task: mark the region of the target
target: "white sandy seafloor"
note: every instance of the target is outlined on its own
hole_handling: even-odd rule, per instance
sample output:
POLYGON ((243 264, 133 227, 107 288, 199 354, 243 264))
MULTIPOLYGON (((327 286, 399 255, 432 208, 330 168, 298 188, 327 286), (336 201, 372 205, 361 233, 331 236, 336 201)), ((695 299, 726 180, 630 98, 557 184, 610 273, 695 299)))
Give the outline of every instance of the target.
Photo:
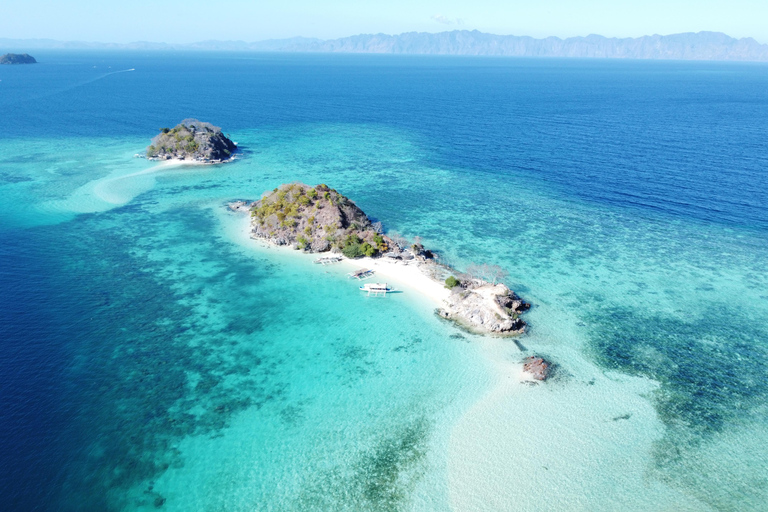
MULTIPOLYGON (((407 509, 473 511, 496 510, 708 510, 705 505, 647 475, 648 461, 653 445, 662 436, 663 428, 646 396, 657 388, 655 382, 615 373, 600 373, 578 353, 560 354, 560 364, 567 367, 566 376, 541 384, 533 384, 522 372, 522 354, 510 339, 468 336, 484 364, 468 364, 466 373, 457 375, 461 386, 474 387, 471 400, 449 404, 436 415, 439 419, 429 446, 430 468, 413 489, 407 509)), ((233 486, 246 485, 255 469, 238 467, 253 448, 236 441, 258 419, 246 411, 222 438, 204 442, 188 438, 189 450, 197 453, 198 467, 184 467, 182 475, 170 469, 160 480, 167 479, 177 485, 187 486, 191 505, 195 502, 195 482, 211 471, 227 471, 233 486)), ((329 266, 313 265, 316 272, 337 274, 339 280, 346 279, 346 273, 357 268, 373 268, 377 274, 371 281, 389 281, 413 301, 402 306, 424 308, 427 315, 449 292, 415 266, 367 258, 329 266)), ((259 256, 266 254, 295 264, 312 265, 311 261, 319 257, 249 239, 247 215, 217 212, 228 239, 259 256)), ((254 499, 265 489, 253 489, 246 493, 254 499)), ((276 441, 281 437, 279 425, 273 425, 276 441)), ((525 336, 518 340, 524 348, 527 341, 525 336)), ((232 494, 244 497, 242 488, 232 494)), ((403 300, 396 295, 383 300, 403 300)), ((350 280, 350 286, 360 286, 358 281, 350 280)), ((177 499, 168 505, 182 505, 177 499)), ((278 457, 280 448, 272 448, 278 457)))
POLYGON ((149 167, 134 171, 126 174, 124 167, 113 172, 103 178, 89 182, 75 190, 70 196, 63 200, 51 201, 46 207, 52 210, 69 211, 84 213, 106 211, 120 205, 126 204, 139 195, 150 190, 155 186, 157 177, 182 169, 187 173, 190 167, 213 166, 202 162, 190 161, 174 159, 162 161, 149 161, 142 159, 135 159, 134 166, 149 167))

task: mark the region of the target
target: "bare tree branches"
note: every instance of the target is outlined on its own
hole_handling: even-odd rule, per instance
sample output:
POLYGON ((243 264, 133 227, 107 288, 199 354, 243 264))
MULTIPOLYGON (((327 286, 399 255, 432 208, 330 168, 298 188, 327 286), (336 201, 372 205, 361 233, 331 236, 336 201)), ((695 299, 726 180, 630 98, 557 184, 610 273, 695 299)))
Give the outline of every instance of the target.
POLYGON ((466 274, 470 279, 481 280, 496 284, 504 280, 509 274, 501 267, 497 265, 479 264, 470 263, 467 268, 466 274))
POLYGON ((508 272, 501 267, 497 265, 490 265, 488 268, 489 276, 493 284, 497 284, 497 283, 502 281, 508 277, 508 272))
POLYGON ((409 241, 404 237, 398 233, 392 230, 387 236, 402 250, 406 249, 409 245, 409 241))

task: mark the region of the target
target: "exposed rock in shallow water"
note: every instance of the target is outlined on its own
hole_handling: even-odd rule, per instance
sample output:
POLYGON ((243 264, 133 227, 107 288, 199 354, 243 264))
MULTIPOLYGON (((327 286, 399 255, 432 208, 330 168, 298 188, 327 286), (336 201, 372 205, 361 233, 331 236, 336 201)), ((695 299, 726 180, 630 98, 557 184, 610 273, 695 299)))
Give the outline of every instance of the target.
POLYGON ((235 201, 227 205, 230 210, 236 212, 248 212, 252 204, 245 201, 235 201))
POLYGON ((519 298, 503 284, 494 284, 487 283, 470 289, 456 287, 453 292, 445 302, 445 306, 437 310, 437 314, 444 318, 454 320, 471 330, 489 333, 502 334, 522 334, 525 330, 527 324, 517 317, 517 310, 528 309, 519 298), (517 308, 510 308, 504 307, 500 304, 517 304, 517 308))
POLYGON ((549 376, 551 368, 551 363, 540 357, 532 356, 527 358, 523 368, 524 372, 531 374, 532 378, 536 380, 542 381, 546 380, 549 376))

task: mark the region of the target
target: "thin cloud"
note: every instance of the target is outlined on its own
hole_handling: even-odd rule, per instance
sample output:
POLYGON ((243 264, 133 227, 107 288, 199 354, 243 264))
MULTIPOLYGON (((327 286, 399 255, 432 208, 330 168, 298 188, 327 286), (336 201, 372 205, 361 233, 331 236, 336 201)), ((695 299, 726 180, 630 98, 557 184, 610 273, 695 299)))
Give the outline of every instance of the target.
POLYGON ((431 16, 431 19, 439 23, 447 25, 451 25, 455 23, 452 19, 445 16, 441 14, 438 14, 431 16))

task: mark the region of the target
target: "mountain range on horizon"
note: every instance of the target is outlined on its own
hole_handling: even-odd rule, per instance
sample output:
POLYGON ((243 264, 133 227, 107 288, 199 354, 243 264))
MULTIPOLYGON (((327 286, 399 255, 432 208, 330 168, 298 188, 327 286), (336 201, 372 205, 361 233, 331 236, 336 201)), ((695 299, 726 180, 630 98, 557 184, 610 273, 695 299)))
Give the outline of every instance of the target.
POLYGON ((356 53, 530 57, 647 59, 735 61, 768 61, 768 45, 761 44, 752 38, 737 39, 718 32, 706 32, 643 36, 636 38, 612 38, 596 35, 565 38, 549 37, 539 39, 527 36, 498 35, 466 30, 456 30, 437 33, 411 32, 396 35, 378 34, 364 34, 328 40, 299 37, 254 42, 213 40, 182 44, 145 42, 121 43, 99 43, 75 41, 59 41, 48 39, 0 39, 0 52, 11 50, 57 49, 188 51, 245 51, 327 53, 356 53))

